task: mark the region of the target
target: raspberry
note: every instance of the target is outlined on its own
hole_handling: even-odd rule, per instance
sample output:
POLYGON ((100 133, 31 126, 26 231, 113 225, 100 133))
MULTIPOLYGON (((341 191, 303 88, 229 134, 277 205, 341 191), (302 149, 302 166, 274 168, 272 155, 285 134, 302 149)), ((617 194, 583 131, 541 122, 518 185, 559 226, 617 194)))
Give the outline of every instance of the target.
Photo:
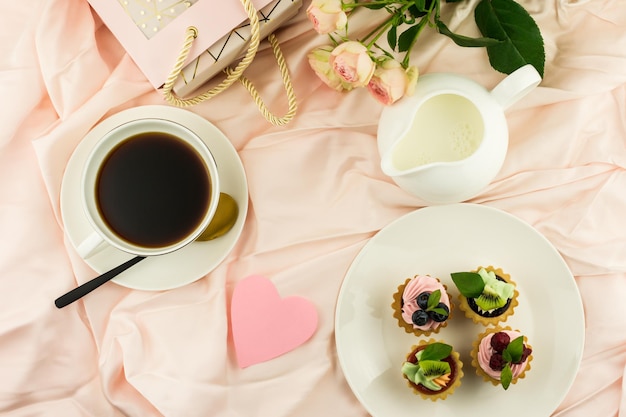
POLYGON ((497 352, 502 352, 507 347, 510 342, 510 338, 508 334, 504 332, 496 332, 492 337, 490 343, 492 348, 497 352))
POLYGON ((520 364, 524 362, 532 352, 532 349, 524 345, 523 352, 522 354, 519 362, 513 362, 516 364, 520 364))
POLYGON ((494 353, 491 357, 489 363, 490 368, 496 371, 502 371, 506 363, 504 359, 503 358, 502 354, 498 353, 494 353))

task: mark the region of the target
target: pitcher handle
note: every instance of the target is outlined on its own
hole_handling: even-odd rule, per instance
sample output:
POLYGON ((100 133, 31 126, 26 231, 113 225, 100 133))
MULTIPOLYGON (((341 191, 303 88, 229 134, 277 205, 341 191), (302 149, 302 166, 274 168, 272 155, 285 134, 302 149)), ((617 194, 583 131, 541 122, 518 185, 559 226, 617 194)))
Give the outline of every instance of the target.
POLYGON ((491 90, 491 95, 499 104, 503 110, 508 108, 531 91, 538 86, 542 79, 540 75, 533 65, 527 63, 510 74, 491 90))

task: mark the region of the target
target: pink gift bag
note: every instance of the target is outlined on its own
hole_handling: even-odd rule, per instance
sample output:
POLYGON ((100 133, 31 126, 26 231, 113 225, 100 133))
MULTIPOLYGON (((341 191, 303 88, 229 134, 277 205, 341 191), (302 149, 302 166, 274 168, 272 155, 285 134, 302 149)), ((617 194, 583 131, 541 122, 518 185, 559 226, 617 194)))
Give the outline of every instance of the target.
POLYGON ((165 98, 171 104, 182 107, 193 105, 216 96, 235 82, 240 81, 256 99, 258 92, 242 74, 254 58, 261 38, 267 36, 278 61, 289 102, 289 110, 284 117, 275 117, 261 101, 260 108, 267 120, 276 125, 285 125, 295 116, 296 104, 288 70, 285 66, 277 40, 272 34, 262 33, 263 26, 273 30, 293 15, 301 5, 302 0, 88 0, 91 6, 111 31, 155 88, 162 90, 165 98), (203 71, 197 72, 191 87, 184 76, 186 67, 191 65, 197 68, 200 57, 229 38, 229 34, 244 27, 248 29, 249 36, 248 42, 241 40, 239 45, 229 45, 221 60, 204 61, 203 71), (208 91, 190 98, 182 98, 180 94, 190 93, 223 69, 227 76, 220 84, 208 91), (275 10, 281 1, 285 12, 276 14, 272 25, 265 25, 267 10, 275 10), (241 59, 234 68, 226 68, 240 57, 241 59))

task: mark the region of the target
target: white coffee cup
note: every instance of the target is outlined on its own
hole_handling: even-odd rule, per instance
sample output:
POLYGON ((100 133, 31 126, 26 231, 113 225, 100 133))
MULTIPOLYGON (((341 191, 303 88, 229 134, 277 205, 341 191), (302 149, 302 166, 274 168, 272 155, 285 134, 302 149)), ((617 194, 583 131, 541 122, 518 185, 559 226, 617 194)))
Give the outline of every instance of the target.
POLYGON ((183 125, 163 119, 147 118, 125 123, 106 133, 96 144, 88 156, 83 169, 81 183, 81 200, 86 216, 94 230, 76 249, 83 258, 91 256, 109 245, 128 253, 141 256, 163 255, 179 249, 194 241, 210 223, 217 209, 220 191, 217 166, 211 151, 202 139, 183 125))

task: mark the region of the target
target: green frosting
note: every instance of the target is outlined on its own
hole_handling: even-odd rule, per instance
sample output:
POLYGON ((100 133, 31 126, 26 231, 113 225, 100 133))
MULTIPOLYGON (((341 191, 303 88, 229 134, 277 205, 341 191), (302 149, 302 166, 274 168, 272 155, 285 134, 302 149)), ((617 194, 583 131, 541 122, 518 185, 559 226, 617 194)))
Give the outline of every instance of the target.
MULTIPOLYGON (((403 374, 412 382, 418 385, 422 384, 421 385, 430 390, 434 391, 438 391, 443 388, 433 381, 433 380, 442 375, 436 375, 428 376, 424 375, 424 370, 419 365, 419 361, 422 351, 417 353, 416 358, 418 359, 418 363, 414 364, 408 361, 403 363, 402 370, 403 374)), ((449 371, 449 364, 446 362, 441 362, 448 367, 448 373, 449 371)))
POLYGON ((434 391, 438 391, 442 388, 430 379, 424 375, 422 370, 419 365, 408 362, 405 362, 402 367, 402 371, 404 375, 406 375, 409 380, 416 384, 420 384, 429 389, 434 391))

